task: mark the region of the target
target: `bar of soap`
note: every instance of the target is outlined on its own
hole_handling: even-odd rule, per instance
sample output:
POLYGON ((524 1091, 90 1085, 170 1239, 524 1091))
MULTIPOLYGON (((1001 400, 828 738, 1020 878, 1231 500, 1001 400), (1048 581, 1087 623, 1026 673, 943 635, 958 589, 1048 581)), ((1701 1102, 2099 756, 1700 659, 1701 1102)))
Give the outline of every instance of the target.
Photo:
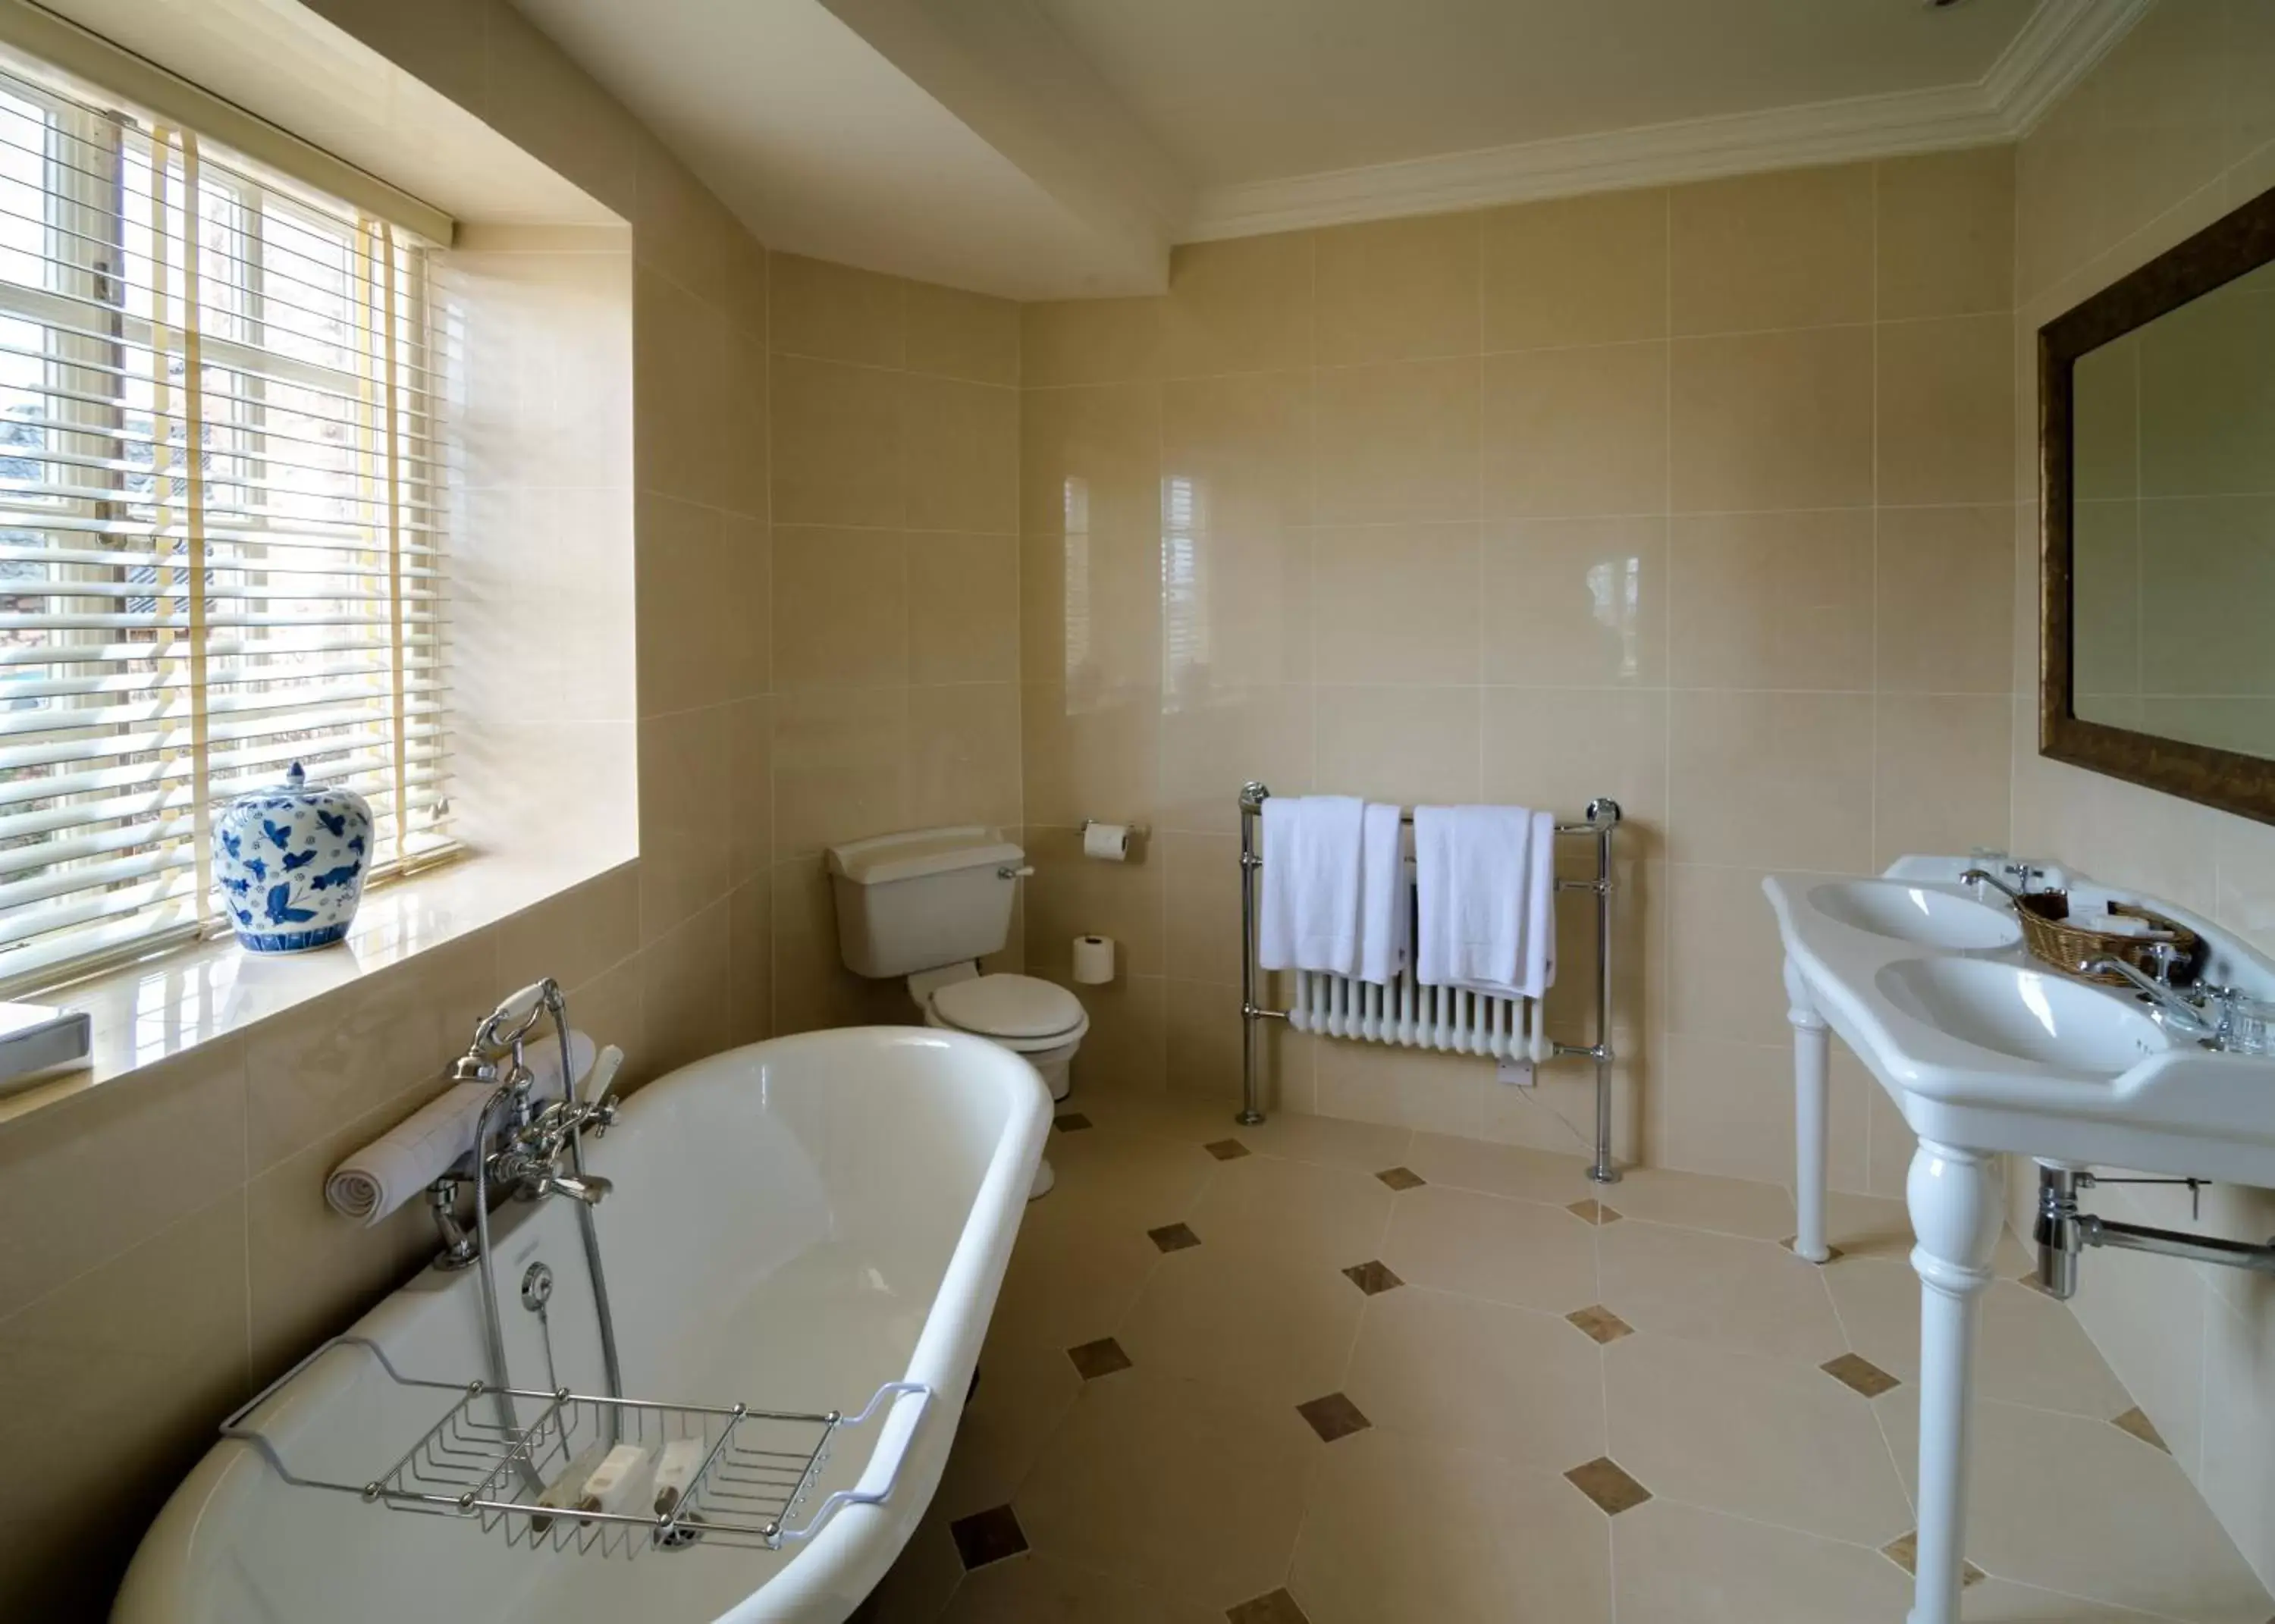
POLYGON ((577 1508, 586 1513, 620 1514, 647 1458, 647 1451, 636 1445, 620 1444, 610 1450, 586 1482, 577 1508))
POLYGON ((692 1438, 675 1440, 663 1447, 655 1473, 653 1508, 658 1515, 669 1515, 688 1492, 707 1450, 703 1439, 692 1438))
MULTIPOLYGON (((564 1511, 578 1506, 586 1486, 604 1459, 601 1446, 597 1441, 571 1459, 544 1489, 536 1503, 542 1507, 564 1511)), ((533 1534, 544 1534, 555 1520, 551 1516, 540 1515, 532 1517, 530 1525, 533 1534)))

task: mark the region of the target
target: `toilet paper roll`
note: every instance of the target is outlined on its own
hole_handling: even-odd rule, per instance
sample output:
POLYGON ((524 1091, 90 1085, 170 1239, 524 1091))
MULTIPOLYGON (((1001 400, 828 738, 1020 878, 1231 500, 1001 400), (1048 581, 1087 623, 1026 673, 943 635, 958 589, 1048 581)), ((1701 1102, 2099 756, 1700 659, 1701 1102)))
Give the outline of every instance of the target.
POLYGON ((1091 821, 1084 827, 1084 853, 1088 857, 1115 862, 1125 861, 1128 855, 1130 831, 1126 825, 1091 821))
POLYGON ((1097 935, 1082 935, 1074 939, 1072 948, 1073 978, 1077 983, 1085 985, 1103 985, 1114 979, 1115 951, 1112 939, 1097 935))

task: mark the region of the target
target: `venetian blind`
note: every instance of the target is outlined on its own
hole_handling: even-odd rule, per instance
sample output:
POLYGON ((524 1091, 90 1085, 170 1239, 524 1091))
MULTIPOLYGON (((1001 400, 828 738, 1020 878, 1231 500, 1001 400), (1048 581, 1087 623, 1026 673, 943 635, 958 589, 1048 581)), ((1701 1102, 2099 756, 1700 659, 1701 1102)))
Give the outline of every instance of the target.
POLYGON ((194 134, 0 72, 0 986, 19 986, 227 925, 207 855, 215 804, 303 763, 309 778, 350 786, 369 798, 377 823, 374 877, 449 850, 448 685, 442 619, 446 470, 442 352, 430 322, 425 253, 393 228, 202 147, 194 134))

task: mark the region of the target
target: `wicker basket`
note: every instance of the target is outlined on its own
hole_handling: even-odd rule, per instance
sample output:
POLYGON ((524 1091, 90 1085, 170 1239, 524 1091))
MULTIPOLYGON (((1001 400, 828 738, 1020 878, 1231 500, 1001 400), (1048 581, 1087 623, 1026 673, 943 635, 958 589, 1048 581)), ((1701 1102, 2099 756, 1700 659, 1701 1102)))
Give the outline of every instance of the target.
MULTIPOLYGON (((2070 919, 2067 892, 2045 892, 2024 895, 2015 908, 2029 950, 2036 958, 2069 975, 2104 985, 2124 986, 2124 978, 2112 973, 2081 977, 2078 965, 2105 957, 2123 960, 2145 974, 2155 975, 2157 963, 2150 950, 2155 942, 2168 939, 2186 955, 2192 968, 2201 950, 2198 938, 2183 925, 2144 909, 2112 901, 2108 912, 2145 920, 2166 935, 2152 938, 2097 931, 2070 919)), ((2189 970, 2174 972, 2173 980, 2184 984, 2194 977, 2189 970)))

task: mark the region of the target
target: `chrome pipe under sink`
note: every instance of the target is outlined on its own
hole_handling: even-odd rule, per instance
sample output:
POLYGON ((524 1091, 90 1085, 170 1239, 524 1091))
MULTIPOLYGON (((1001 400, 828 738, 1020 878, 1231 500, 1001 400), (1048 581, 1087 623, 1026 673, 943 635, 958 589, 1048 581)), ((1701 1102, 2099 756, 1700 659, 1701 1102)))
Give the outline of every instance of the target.
POLYGON ((2037 1283, 2048 1295, 2065 1301, 2075 1295, 2080 1252, 2086 1247, 2110 1247, 2275 1274, 2275 1242, 2257 1244, 2127 1223, 2078 1211, 2077 1192, 2102 1182, 2187 1184, 2194 1190, 2205 1182, 2198 1179, 2102 1179, 2090 1173, 2040 1164, 2039 1200, 2032 1233, 2038 1251, 2037 1283))

